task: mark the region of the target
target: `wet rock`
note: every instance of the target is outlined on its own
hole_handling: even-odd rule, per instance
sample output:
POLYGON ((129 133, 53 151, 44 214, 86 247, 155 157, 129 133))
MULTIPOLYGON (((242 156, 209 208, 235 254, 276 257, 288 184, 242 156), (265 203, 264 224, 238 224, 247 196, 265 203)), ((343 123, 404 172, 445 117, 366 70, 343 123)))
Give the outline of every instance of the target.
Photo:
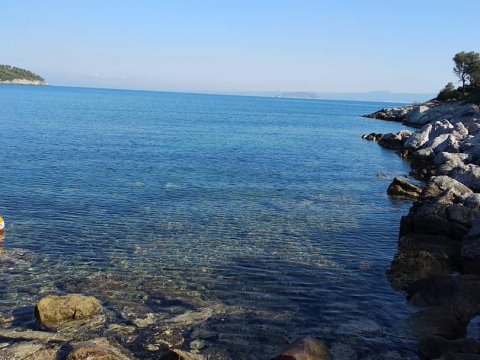
POLYGON ((15 340, 38 340, 46 342, 66 342, 71 339, 59 333, 55 333, 49 332, 28 330, 24 331, 8 330, 0 330, 0 338, 10 339, 15 340))
POLYGON ((396 121, 400 122, 404 119, 406 114, 410 112, 414 107, 412 106, 406 106, 408 107, 394 108, 385 108, 378 111, 374 113, 367 115, 363 117, 385 120, 390 121, 396 121))
POLYGON ((403 145, 408 138, 411 134, 411 132, 407 131, 401 131, 397 133, 390 133, 384 134, 378 142, 382 147, 393 150, 401 150, 403 147, 403 145))
POLYGON ((440 235, 422 234, 411 233, 400 237, 398 245, 398 249, 401 251, 421 251, 426 252, 443 259, 456 259, 460 258, 460 254, 461 242, 455 239, 440 235))
POLYGON ((404 146, 407 150, 414 151, 420 148, 424 145, 429 141, 429 137, 432 130, 432 125, 430 124, 425 125, 425 126, 418 130, 405 142, 404 146))
POLYGON ((420 187, 413 184, 408 181, 404 178, 399 177, 395 177, 393 181, 389 186, 387 190, 387 193, 392 196, 406 198, 411 199, 417 199, 422 191, 420 187))
POLYGON ((463 204, 465 206, 468 208, 476 210, 480 210, 480 194, 478 193, 473 193, 466 198, 463 204))
POLYGON ((278 355, 271 360, 330 360, 331 358, 330 353, 327 346, 321 341, 311 336, 307 336, 297 340, 291 344, 278 355))
POLYGON ((363 134, 361 138, 365 140, 372 141, 379 141, 383 136, 383 134, 371 133, 369 134, 363 134))
POLYGON ((442 355, 447 354, 463 353, 464 354, 480 354, 480 342, 476 340, 464 339, 448 340, 442 337, 436 336, 432 336, 430 337, 425 337, 420 340, 419 350, 422 355, 428 359, 436 359, 441 357, 442 355))
POLYGON ((198 339, 191 341, 189 345, 190 349, 195 350, 200 350, 204 348, 205 348, 206 344, 205 341, 198 339))
POLYGON ((101 311, 102 307, 101 303, 96 298, 85 296, 78 294, 68 294, 70 295, 58 296, 48 296, 37 302, 35 311, 38 319, 43 325, 50 326, 55 326, 60 325, 63 323, 75 320, 88 320, 101 311))
POLYGON ((180 347, 185 342, 185 338, 184 338, 182 329, 168 329, 156 334, 155 337, 156 342, 160 343, 170 348, 176 347, 180 347))
POLYGON ((421 337, 440 336, 449 339, 453 339, 461 337, 466 333, 466 328, 470 320, 473 316, 469 309, 463 309, 440 306, 433 306, 435 307, 430 307, 413 314, 410 319, 410 323, 417 334, 421 337))
POLYGON ((193 330, 190 336, 193 339, 212 340, 218 337, 218 335, 216 332, 203 328, 197 328, 193 330))
POLYGON ((387 273, 387 277, 391 283, 393 288, 397 289, 406 290, 416 281, 438 275, 448 275, 453 269, 453 265, 450 259, 446 256, 433 255, 433 254, 423 251, 415 251, 407 250, 405 251, 399 251, 395 256, 390 268, 387 273))
POLYGON ((452 203, 455 202, 462 202, 468 196, 474 193, 467 187, 461 183, 447 176, 442 175, 433 177, 429 180, 422 192, 420 196, 421 200, 432 200, 440 196, 448 193, 451 194, 452 203))
POLYGON ((59 356, 59 345, 51 345, 39 342, 33 341, 28 342, 18 342, 2 348, 0 350, 0 359, 11 360, 57 360, 59 356))
POLYGON ((445 276, 436 276, 415 282, 408 290, 409 300, 412 304, 419 306, 434 306, 438 305, 468 309, 473 313, 477 313, 480 308, 480 276, 474 275, 447 275, 445 276))
POLYGON ((133 355, 119 345, 105 338, 100 338, 75 344, 73 350, 67 356, 66 360, 89 360, 93 359, 112 360, 130 360, 134 359, 133 355))
POLYGON ((155 314, 151 313, 147 313, 145 318, 137 318, 132 321, 135 326, 139 328, 145 328, 150 326, 156 323, 157 320, 156 319, 155 314))
POLYGON ((158 359, 161 360, 202 360, 206 359, 201 355, 199 354, 195 354, 187 352, 177 349, 172 349, 158 359))
POLYGON ((461 248, 462 268, 465 273, 480 274, 480 221, 478 220, 474 222, 474 223, 469 232, 465 237, 462 242, 461 248))

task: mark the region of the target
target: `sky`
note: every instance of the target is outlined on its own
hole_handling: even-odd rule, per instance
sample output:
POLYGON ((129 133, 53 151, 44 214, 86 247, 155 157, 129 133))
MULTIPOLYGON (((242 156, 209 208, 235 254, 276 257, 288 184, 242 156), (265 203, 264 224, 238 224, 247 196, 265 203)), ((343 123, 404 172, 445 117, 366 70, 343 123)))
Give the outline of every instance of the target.
POLYGON ((240 0, 0 0, 0 63, 26 68, 44 77, 50 84, 57 85, 195 92, 284 92, 299 91, 322 92, 363 92, 383 90, 394 92, 436 93, 448 82, 455 81, 452 58, 459 51, 480 51, 480 29, 477 24, 480 11, 480 0, 401 0, 240 0))

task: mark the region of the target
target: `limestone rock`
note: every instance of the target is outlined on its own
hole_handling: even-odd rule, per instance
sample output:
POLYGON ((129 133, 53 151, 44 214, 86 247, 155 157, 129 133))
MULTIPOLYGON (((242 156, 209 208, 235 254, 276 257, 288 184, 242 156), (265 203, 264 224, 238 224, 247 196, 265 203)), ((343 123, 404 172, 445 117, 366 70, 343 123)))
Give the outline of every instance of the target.
POLYGON ((404 178, 399 177, 395 177, 393 181, 389 186, 387 190, 387 193, 392 196, 407 198, 414 199, 418 198, 423 189, 409 182, 404 178))
POLYGON ((413 152, 409 157, 413 160, 427 162, 434 160, 435 156, 435 155, 434 151, 430 148, 423 148, 413 152))
POLYGON ((311 336, 306 336, 306 337, 298 339, 284 349, 282 353, 273 358, 272 360, 330 360, 331 358, 330 353, 326 345, 321 341, 311 336))
POLYGON ((85 296, 78 294, 68 294, 70 295, 58 296, 48 296, 40 300, 36 305, 36 314, 38 319, 43 325, 50 326, 56 326, 69 321, 90 319, 102 310, 102 305, 96 298, 85 296))
POLYGON ((480 192, 480 167, 475 165, 469 165, 468 169, 459 174, 455 176, 454 175, 454 179, 460 182, 468 187, 475 192, 480 192))
POLYGON ((423 200, 433 199, 449 191, 453 196, 453 202, 460 202, 473 193, 470 189, 461 183, 447 176, 437 176, 431 178, 423 190, 420 197, 423 200))
POLYGON ((432 124, 428 124, 423 127, 417 131, 405 142, 404 146, 407 150, 414 151, 420 148, 429 141, 429 139, 430 133, 432 129, 432 124))

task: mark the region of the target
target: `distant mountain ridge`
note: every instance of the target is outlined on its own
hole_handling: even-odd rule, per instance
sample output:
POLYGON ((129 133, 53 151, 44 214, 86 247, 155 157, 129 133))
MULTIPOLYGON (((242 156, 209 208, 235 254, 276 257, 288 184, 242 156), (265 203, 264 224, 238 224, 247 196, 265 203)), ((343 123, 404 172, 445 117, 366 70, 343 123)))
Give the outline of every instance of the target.
POLYGON ((423 102, 435 98, 436 94, 418 93, 394 93, 387 91, 373 91, 362 93, 353 93, 313 92, 308 92, 300 91, 298 92, 285 92, 278 95, 275 97, 284 98, 307 99, 317 99, 340 100, 367 101, 392 102, 410 103, 415 102, 423 102))
POLYGON ((6 84, 29 85, 47 85, 45 79, 38 75, 28 70, 8 65, 0 65, 0 84, 6 84))

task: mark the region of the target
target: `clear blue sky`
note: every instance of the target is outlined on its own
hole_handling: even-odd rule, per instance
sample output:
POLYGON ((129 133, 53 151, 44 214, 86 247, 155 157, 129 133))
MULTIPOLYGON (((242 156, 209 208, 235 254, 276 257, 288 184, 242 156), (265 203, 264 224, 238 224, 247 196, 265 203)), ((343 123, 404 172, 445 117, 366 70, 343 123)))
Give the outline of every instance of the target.
POLYGON ((245 0, 239 1, 215 0, 1 0, 0 37, 1 41, 0 62, 30 69, 45 77, 51 84, 164 90, 171 91, 234 91, 305 91, 360 92, 378 90, 398 92, 435 92, 454 79, 451 59, 457 51, 480 51, 480 30, 479 26, 480 1, 476 0, 404 0, 400 1, 376 0, 245 0))

